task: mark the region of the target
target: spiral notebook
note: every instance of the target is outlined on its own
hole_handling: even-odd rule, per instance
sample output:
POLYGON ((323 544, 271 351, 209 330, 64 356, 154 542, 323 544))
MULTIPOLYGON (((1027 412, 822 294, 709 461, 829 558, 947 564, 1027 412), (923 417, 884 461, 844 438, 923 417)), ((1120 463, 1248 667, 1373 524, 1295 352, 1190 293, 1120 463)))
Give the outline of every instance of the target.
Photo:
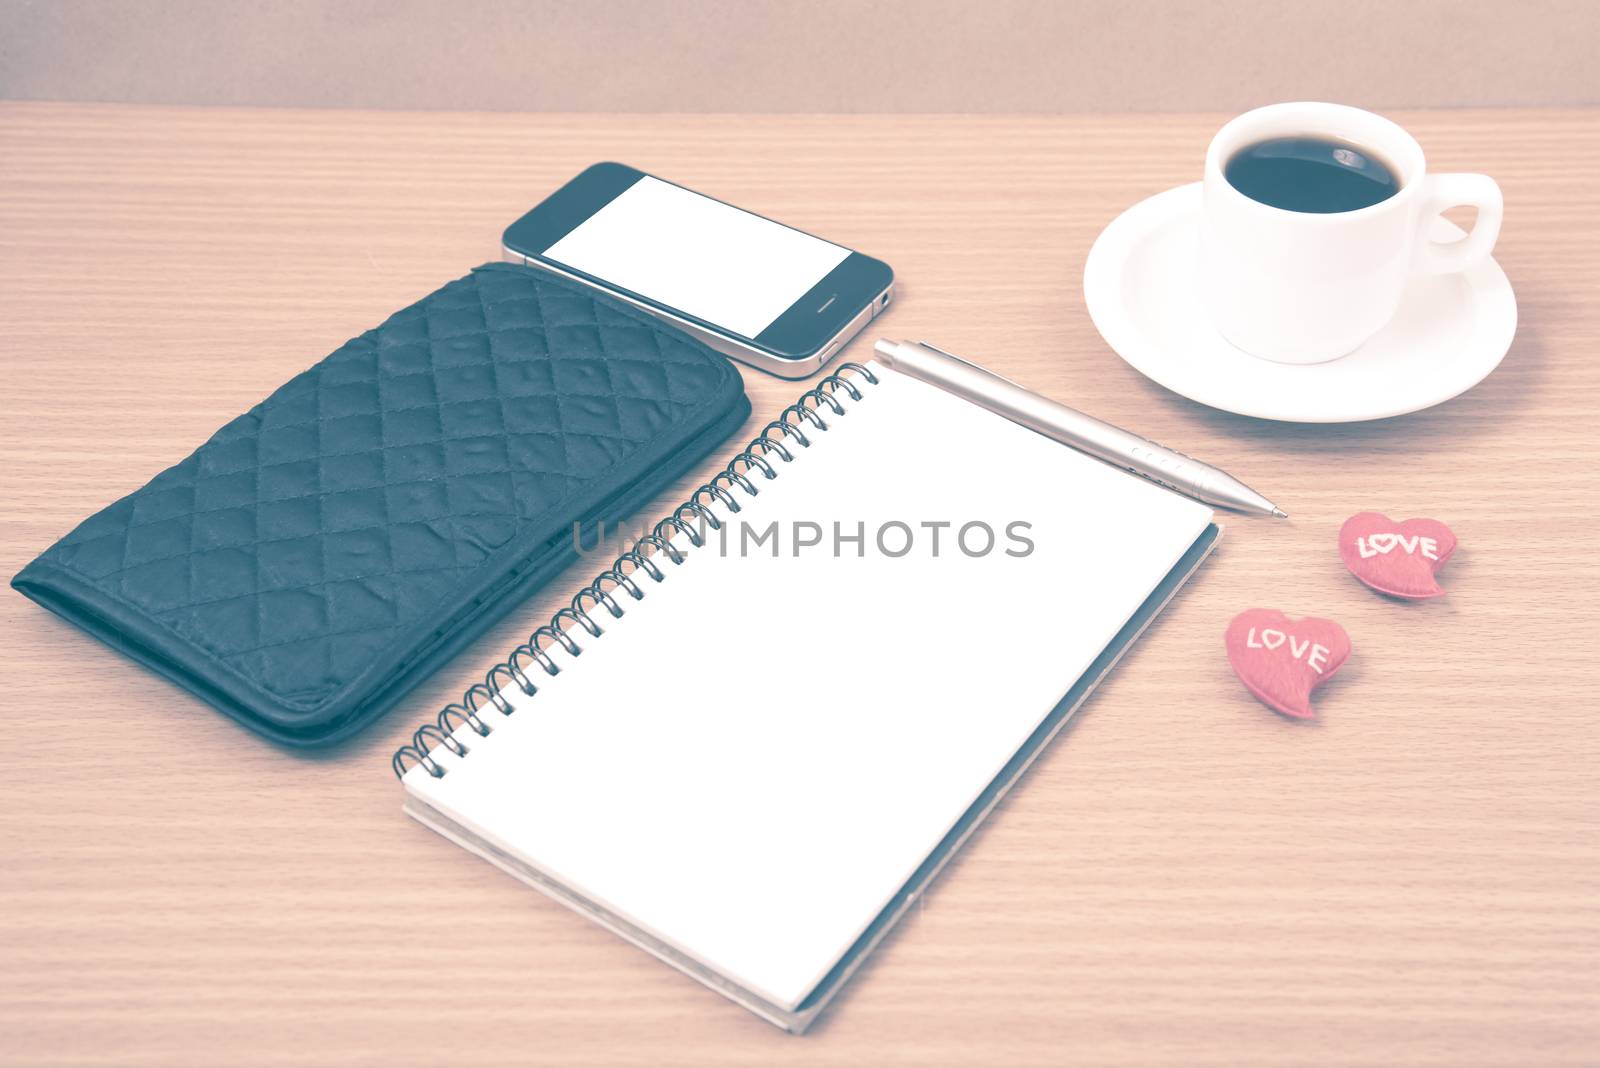
POLYGON ((1208 508, 1075 452, 956 397, 879 365, 849 365, 804 395, 712 481, 625 552, 558 614, 394 756, 413 817, 776 1024, 798 1033, 811 1022, 1204 557, 1219 534, 1208 508))

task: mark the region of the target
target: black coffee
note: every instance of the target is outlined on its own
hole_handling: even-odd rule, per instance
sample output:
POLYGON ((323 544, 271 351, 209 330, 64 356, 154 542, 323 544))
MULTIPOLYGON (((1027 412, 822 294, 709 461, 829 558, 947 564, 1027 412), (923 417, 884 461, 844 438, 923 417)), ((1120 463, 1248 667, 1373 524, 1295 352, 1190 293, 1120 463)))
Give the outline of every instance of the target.
POLYGON ((1286 210, 1310 213, 1336 213, 1356 210, 1384 201, 1399 191, 1401 182, 1395 172, 1375 154, 1349 143, 1320 137, 1300 136, 1268 139, 1239 150, 1225 165, 1225 176, 1232 186, 1255 201, 1286 210))

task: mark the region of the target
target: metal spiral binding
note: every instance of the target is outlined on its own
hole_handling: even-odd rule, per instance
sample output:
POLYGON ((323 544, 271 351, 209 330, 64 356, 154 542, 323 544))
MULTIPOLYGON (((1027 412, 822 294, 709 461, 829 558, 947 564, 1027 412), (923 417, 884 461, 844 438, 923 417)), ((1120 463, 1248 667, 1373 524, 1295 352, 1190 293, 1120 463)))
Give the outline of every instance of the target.
POLYGON ((722 525, 706 504, 719 502, 732 514, 743 510, 732 490, 753 498, 759 491, 749 475, 759 470, 763 481, 777 478, 777 470, 766 457, 773 455, 787 463, 795 457, 790 446, 810 447, 806 428, 824 432, 829 428, 820 410, 841 416, 847 411, 835 395, 842 391, 854 402, 864 395, 844 371, 852 371, 867 383, 877 385, 877 375, 863 365, 847 361, 790 405, 719 472, 643 536, 552 617, 549 624, 538 628, 504 660, 492 667, 483 681, 467 689, 461 701, 444 707, 435 721, 420 726, 409 743, 396 751, 391 761, 396 777, 403 778, 410 765, 420 764, 436 779, 448 773, 429 753, 438 744, 462 758, 472 749, 454 736, 463 724, 479 737, 487 737, 494 730, 477 714, 488 705, 507 716, 515 710, 502 691, 509 685, 532 697, 538 690, 527 669, 536 666, 549 677, 563 670, 544 650, 556 644, 574 658, 583 650, 568 634, 569 627, 580 627, 590 636, 599 637, 605 632, 589 611, 603 606, 612 618, 625 614, 615 594, 620 591, 636 602, 646 594, 634 577, 641 573, 659 584, 666 575, 655 559, 661 555, 677 566, 686 556, 671 540, 676 532, 694 548, 704 543, 695 521, 714 531, 722 525))

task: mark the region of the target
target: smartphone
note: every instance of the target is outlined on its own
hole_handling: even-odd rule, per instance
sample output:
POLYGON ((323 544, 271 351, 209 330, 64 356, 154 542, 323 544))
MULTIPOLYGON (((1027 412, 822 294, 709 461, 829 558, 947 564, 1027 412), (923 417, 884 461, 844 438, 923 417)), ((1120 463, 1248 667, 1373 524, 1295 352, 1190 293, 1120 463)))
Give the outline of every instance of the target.
POLYGON ((892 299, 893 273, 886 263, 618 163, 604 162, 590 166, 506 229, 502 245, 507 259, 554 272, 601 289, 679 326, 728 356, 784 378, 802 378, 820 369, 892 299))

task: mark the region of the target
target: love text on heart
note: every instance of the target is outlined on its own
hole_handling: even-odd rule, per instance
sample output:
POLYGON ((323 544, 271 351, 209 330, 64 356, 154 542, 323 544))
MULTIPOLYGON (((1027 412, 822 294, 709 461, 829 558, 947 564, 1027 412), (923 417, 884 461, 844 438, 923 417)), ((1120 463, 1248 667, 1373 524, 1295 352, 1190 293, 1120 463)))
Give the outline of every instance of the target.
POLYGON ((1250 627, 1247 634, 1246 647, 1274 651, 1284 646, 1292 659, 1304 662, 1319 675, 1324 673, 1330 653, 1328 648, 1309 639, 1302 639, 1273 628, 1262 628, 1258 636, 1256 627, 1250 627))
POLYGON ((1365 559, 1387 554, 1398 549, 1409 555, 1420 555, 1426 559, 1437 561, 1439 559, 1437 542, 1434 538, 1417 535, 1407 536, 1397 533, 1383 533, 1356 538, 1356 546, 1360 557, 1365 559))

